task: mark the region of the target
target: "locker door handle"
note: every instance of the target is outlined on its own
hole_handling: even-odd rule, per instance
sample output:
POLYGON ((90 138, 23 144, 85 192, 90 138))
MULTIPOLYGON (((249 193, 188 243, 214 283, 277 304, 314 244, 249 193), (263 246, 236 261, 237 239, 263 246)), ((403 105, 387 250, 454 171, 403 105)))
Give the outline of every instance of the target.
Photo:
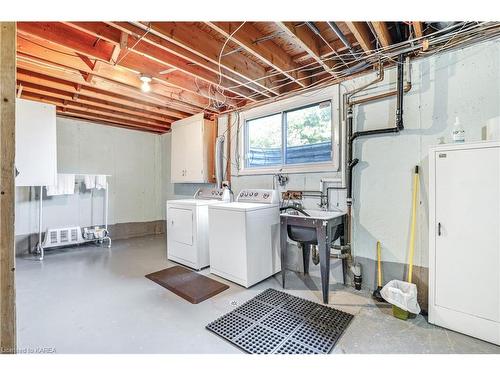
POLYGON ((441 236, 441 224, 439 221, 438 226, 438 236, 441 236))

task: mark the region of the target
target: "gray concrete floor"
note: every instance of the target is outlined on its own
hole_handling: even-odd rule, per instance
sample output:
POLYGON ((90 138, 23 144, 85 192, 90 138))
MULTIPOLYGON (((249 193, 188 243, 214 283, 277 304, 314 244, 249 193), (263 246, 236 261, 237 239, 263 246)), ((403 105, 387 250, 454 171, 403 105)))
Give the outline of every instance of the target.
MULTIPOLYGON (((210 275, 230 285, 229 289, 218 295, 197 305, 193 305, 144 277, 144 275, 174 265, 166 259, 165 241, 163 236, 153 236, 113 242, 112 249, 89 246, 49 252, 43 262, 17 258, 17 294, 18 348, 23 349, 47 348, 58 353, 242 353, 238 349, 205 329, 206 324, 270 287, 280 290, 279 275, 247 289, 210 275)), ((354 319, 335 347, 332 353, 500 353, 500 347, 454 332, 428 324, 421 315, 412 320, 402 321, 392 317, 390 308, 375 304, 366 291, 357 292, 352 288, 332 284, 330 299, 331 306, 355 314, 354 319)), ((317 277, 305 277, 289 272, 286 292, 317 302, 321 302, 320 281, 317 277)))

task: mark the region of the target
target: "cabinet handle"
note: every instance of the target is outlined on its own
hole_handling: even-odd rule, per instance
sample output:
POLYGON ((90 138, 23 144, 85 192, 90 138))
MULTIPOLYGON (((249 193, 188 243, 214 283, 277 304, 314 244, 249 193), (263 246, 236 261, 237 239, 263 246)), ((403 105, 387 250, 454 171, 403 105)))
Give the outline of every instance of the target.
POLYGON ((441 224, 439 221, 438 226, 438 236, 441 236, 441 224))

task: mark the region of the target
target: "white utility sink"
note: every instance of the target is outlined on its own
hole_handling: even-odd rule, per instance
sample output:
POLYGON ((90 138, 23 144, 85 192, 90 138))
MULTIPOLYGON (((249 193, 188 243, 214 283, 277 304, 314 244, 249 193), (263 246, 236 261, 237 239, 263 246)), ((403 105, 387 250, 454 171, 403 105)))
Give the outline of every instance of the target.
MULTIPOLYGON (((333 211, 317 210, 303 209, 309 216, 306 218, 311 219, 315 219, 328 220, 345 215, 347 213, 343 211, 333 211)), ((297 211, 293 211, 291 208, 290 212, 281 213, 281 216, 295 217, 299 216, 300 217, 307 217, 301 213, 297 211)))

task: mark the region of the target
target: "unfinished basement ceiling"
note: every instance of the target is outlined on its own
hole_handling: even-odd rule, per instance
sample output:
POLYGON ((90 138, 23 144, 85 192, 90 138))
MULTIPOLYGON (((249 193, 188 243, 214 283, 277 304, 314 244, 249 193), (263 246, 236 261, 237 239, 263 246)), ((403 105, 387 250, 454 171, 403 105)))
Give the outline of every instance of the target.
POLYGON ((339 82, 355 74, 372 70, 377 63, 391 65, 398 53, 405 52, 414 56, 433 53, 478 39, 487 39, 500 33, 500 23, 457 22, 437 23, 415 22, 237 22, 17 22, 17 84, 19 97, 56 105, 58 115, 159 134, 169 132, 171 122, 204 111, 207 117, 226 111, 256 105, 301 91, 339 82), (141 73, 152 78, 149 93, 141 90, 141 73))

